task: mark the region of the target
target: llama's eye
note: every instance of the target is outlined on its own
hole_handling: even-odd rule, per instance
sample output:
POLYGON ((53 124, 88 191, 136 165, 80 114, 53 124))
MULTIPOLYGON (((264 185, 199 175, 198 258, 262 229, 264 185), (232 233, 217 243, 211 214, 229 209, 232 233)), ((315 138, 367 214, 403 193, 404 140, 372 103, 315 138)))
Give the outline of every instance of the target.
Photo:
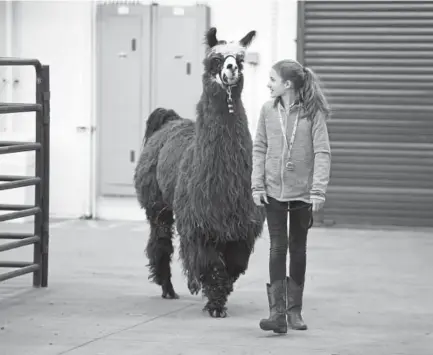
POLYGON ((215 68, 217 68, 222 65, 222 59, 218 58, 213 58, 212 61, 212 66, 215 68))

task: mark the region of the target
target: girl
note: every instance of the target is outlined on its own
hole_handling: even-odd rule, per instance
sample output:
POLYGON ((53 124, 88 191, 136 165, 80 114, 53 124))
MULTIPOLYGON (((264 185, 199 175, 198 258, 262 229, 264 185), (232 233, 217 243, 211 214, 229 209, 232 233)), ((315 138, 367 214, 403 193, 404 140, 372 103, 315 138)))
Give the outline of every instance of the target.
POLYGON ((308 329, 301 316, 306 264, 306 254, 307 234, 312 222, 312 213, 322 208, 330 175, 330 147, 326 121, 330 111, 325 97, 318 80, 313 71, 292 60, 281 60, 272 67, 268 85, 272 99, 264 104, 261 111, 253 148, 252 194, 256 205, 265 205, 270 239, 270 253, 269 264, 270 282, 267 286, 270 314, 269 318, 260 320, 260 327, 264 330, 272 330, 277 333, 287 333, 288 323, 293 329, 302 330, 308 329), (290 277, 286 277, 287 248, 290 254, 290 277), (289 238, 287 234, 287 220, 288 210, 290 214, 289 238))

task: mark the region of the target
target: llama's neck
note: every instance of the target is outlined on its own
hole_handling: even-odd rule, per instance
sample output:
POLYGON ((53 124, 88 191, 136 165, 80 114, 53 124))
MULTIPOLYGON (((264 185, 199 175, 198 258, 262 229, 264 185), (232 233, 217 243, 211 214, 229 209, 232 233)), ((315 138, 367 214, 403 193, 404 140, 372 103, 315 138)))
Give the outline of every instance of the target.
POLYGON ((238 204, 250 195, 252 166, 252 141, 248 126, 247 119, 241 100, 234 100, 234 113, 229 114, 225 98, 216 101, 214 97, 206 100, 202 96, 198 109, 193 159, 195 184, 200 187, 201 191, 206 191, 207 199, 213 201, 221 201, 221 206, 231 206, 236 210, 243 208, 238 204))
POLYGON ((248 123, 244 108, 239 93, 232 93, 231 107, 229 107, 228 96, 224 93, 212 96, 204 93, 198 105, 197 129, 197 133, 200 143, 206 144, 210 144, 214 141, 224 140, 226 142, 231 140, 238 141, 242 139, 244 135, 244 131, 248 129, 248 123))
POLYGON ((196 150, 197 158, 202 161, 208 160, 213 161, 223 169, 223 165, 227 163, 232 164, 240 164, 248 158, 248 153, 252 148, 252 143, 245 111, 239 96, 233 96, 233 106, 234 112, 230 114, 227 104, 226 97, 222 95, 214 96, 207 96, 203 95, 197 108, 198 113, 196 135, 196 150))

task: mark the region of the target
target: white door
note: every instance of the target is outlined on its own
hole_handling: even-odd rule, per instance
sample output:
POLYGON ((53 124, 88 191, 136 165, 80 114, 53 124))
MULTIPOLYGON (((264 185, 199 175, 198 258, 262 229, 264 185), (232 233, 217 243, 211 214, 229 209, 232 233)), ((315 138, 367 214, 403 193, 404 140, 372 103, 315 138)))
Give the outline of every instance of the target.
POLYGON ((153 37, 155 39, 153 69, 155 71, 152 86, 154 93, 154 107, 164 107, 168 109, 173 109, 181 116, 195 120, 197 102, 199 101, 202 90, 203 59, 205 54, 204 35, 208 27, 207 7, 201 6, 188 6, 182 7, 158 6, 154 8, 153 37))
POLYGON ((97 156, 99 172, 98 185, 98 195, 105 196, 135 196, 135 191, 133 185, 133 176, 142 141, 142 132, 145 120, 149 113, 149 61, 150 35, 148 29, 150 25, 150 6, 138 5, 100 5, 98 9, 97 57, 98 136, 98 147, 97 156))

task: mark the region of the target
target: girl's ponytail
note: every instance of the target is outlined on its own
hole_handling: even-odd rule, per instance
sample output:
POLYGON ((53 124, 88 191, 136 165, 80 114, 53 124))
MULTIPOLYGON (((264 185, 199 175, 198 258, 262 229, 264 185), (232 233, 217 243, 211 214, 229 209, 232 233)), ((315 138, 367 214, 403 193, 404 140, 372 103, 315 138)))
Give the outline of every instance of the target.
POLYGON ((325 119, 327 119, 330 113, 330 108, 326 98, 321 87, 319 79, 315 73, 309 68, 303 66, 304 76, 304 82, 303 86, 300 91, 300 97, 304 104, 305 109, 306 117, 313 120, 315 118, 318 111, 322 111, 325 116, 325 119))

